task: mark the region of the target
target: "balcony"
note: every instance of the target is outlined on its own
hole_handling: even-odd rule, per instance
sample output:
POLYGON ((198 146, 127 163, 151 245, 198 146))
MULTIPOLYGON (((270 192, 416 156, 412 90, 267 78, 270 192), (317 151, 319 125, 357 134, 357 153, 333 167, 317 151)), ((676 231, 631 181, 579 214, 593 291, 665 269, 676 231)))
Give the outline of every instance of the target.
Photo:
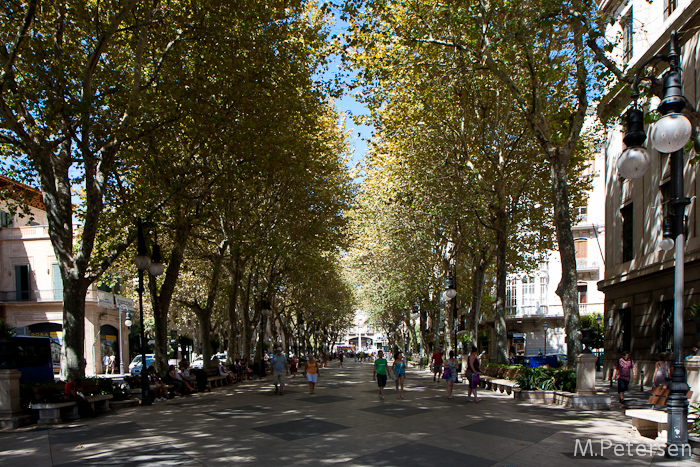
MULTIPOLYGON (((19 292, 14 290, 10 291, 0 291, 0 302, 5 303, 14 302, 18 303, 25 302, 62 302, 62 289, 49 289, 47 290, 39 290, 21 291, 19 292)), ((103 293, 97 290, 92 289, 87 291, 85 302, 98 302, 98 294, 103 293)))
POLYGON ((598 272, 600 268, 598 261, 596 261, 586 258, 577 258, 576 263, 577 271, 582 272, 598 272))

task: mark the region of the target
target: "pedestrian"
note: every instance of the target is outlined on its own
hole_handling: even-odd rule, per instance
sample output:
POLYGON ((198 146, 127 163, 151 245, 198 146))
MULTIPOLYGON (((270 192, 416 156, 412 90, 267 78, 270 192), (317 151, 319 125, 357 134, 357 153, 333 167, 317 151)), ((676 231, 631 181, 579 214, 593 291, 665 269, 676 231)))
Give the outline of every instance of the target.
POLYGON ((445 363, 445 371, 444 369, 443 379, 446 379, 447 383, 447 391, 448 399, 452 399, 453 386, 456 381, 457 377, 457 363, 455 357, 454 351, 450 349, 449 353, 449 357, 445 363))
POLYGON ((344 353, 342 352, 340 352, 339 355, 339 368, 343 368, 344 353))
POLYGON ((303 374, 307 379, 309 383, 310 393, 312 396, 315 392, 315 386, 317 382, 319 372, 318 363, 312 353, 307 356, 307 362, 306 362, 303 374))
POLYGON ((382 350, 379 350, 377 359, 374 361, 373 372, 373 380, 377 379, 376 380, 379 388, 379 398, 383 400, 384 398, 384 388, 387 382, 387 360, 384 358, 382 350))
POLYGON ((670 379, 671 370, 669 367, 664 354, 658 354, 658 360, 655 365, 654 377, 653 378, 652 388, 660 386, 664 388, 667 388, 667 383, 670 379))
POLYGON ((434 353, 433 353, 430 364, 433 372, 433 378, 434 382, 439 382, 441 375, 442 375, 443 357, 444 354, 441 347, 439 345, 434 353))
POLYGON ((474 345, 472 345, 471 352, 468 358, 467 363, 466 375, 469 385, 468 402, 473 393, 475 402, 478 403, 477 390, 479 383, 480 364, 477 353, 477 347, 474 345))
POLYGON ((109 358, 109 369, 111 374, 115 374, 116 370, 116 359, 114 355, 111 355, 109 358))
POLYGON ((272 374, 272 379, 275 386, 275 394, 284 395, 285 380, 285 376, 288 372, 289 369, 287 359, 286 357, 282 355, 282 348, 277 348, 274 355, 271 360, 272 374))
POLYGON ((298 361, 294 355, 292 355, 292 356, 289 363, 290 373, 292 378, 294 378, 297 374, 298 361))
POLYGON ((67 398, 77 403, 79 412, 82 417, 95 417, 96 413, 92 406, 83 393, 83 382, 81 378, 77 378, 73 381, 67 382, 64 387, 64 392, 67 398))
POLYGON ((631 376, 636 377, 636 367, 634 363, 630 358, 629 352, 625 351, 615 365, 613 376, 613 380, 617 379, 619 400, 619 404, 625 404, 624 398, 624 394, 629 388, 629 383, 631 379, 631 376))
POLYGON ((108 374, 109 372, 109 364, 110 358, 108 354, 105 354, 103 357, 102 361, 103 365, 103 370, 104 374, 108 374))
POLYGON ((327 356, 325 352, 323 353, 322 354, 322 368, 324 368, 325 370, 327 363, 327 356))
POLYGON ((396 385, 396 389, 397 399, 403 399, 404 384, 405 376, 405 363, 403 355, 401 351, 397 351, 394 356, 394 361, 392 367, 395 373, 397 378, 395 381, 396 385))

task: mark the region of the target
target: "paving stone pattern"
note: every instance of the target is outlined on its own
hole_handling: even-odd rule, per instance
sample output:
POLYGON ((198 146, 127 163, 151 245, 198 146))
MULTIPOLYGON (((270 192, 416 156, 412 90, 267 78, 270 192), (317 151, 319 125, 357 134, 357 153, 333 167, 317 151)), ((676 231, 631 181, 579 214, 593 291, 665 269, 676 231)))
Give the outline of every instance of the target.
POLYGON ((581 453, 576 450, 576 442, 608 440, 614 444, 663 445, 637 435, 621 408, 616 406, 610 411, 573 411, 559 407, 517 403, 510 395, 480 390, 480 403, 466 402, 467 385, 455 384, 454 399, 447 400, 445 381, 434 382, 428 369, 408 368, 404 399, 397 399, 393 382, 386 387, 384 401, 379 398, 376 383, 372 381, 372 364, 347 359, 341 369, 333 361, 321 372, 315 394, 310 396, 308 384, 301 374, 295 378, 287 377, 284 396, 275 395, 271 380, 249 381, 145 407, 126 408, 111 414, 51 427, 31 427, 0 432, 0 467, 56 466, 75 467, 148 466, 308 466, 329 465, 352 466, 596 466, 698 465, 697 459, 681 463, 668 461, 661 456, 628 454, 616 457, 613 451, 581 453))

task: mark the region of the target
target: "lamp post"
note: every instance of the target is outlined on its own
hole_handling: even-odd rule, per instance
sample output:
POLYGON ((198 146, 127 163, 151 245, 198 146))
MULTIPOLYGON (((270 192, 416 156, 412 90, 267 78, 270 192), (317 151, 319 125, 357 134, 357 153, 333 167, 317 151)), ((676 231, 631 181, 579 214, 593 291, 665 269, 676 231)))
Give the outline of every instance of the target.
POLYGON ((132 324, 131 317, 127 308, 125 305, 121 305, 118 307, 119 311, 119 337, 120 335, 119 344, 120 373, 120 374, 124 374, 123 344, 122 321, 121 322, 122 313, 126 314, 126 318, 123 324, 128 328, 126 329, 130 328, 132 324))
MULTIPOLYGON (((446 278, 444 297, 449 301, 455 299, 457 294, 456 287, 456 280, 454 268, 453 268, 448 275, 447 280, 446 278)), ((457 340, 457 333, 456 322, 457 312, 456 299, 452 303, 452 313, 453 335, 454 340, 453 341, 454 350, 456 356, 457 340)))
POLYGON ((545 362, 546 364, 547 348, 547 334, 548 326, 546 322, 543 323, 544 335, 544 352, 545 362))
POLYGON ((149 390, 148 373, 146 356, 145 325, 143 306, 144 278, 144 270, 148 270, 151 275, 158 276, 164 272, 164 267, 161 262, 160 247, 155 243, 153 249, 153 260, 148 256, 143 231, 143 223, 140 217, 137 223, 137 255, 135 259, 135 263, 139 271, 138 284, 139 305, 141 322, 140 334, 142 359, 141 372, 142 396, 141 405, 151 405, 151 400, 149 390))
POLYGON ((635 105, 627 112, 628 129, 623 140, 626 146, 618 161, 618 171, 626 178, 638 178, 644 175, 650 164, 649 157, 643 145, 646 137, 643 125, 643 111, 636 106, 639 95, 638 84, 641 73, 652 60, 666 61, 670 68, 663 74, 663 98, 657 108, 662 117, 655 123, 651 132, 651 143, 659 152, 670 154, 671 183, 671 197, 669 204, 672 210, 663 221, 663 234, 662 249, 669 250, 675 246, 673 351, 674 355, 672 378, 669 385, 670 393, 667 404, 668 410, 668 439, 666 447, 666 457, 678 459, 689 459, 691 452, 688 442, 687 424, 688 404, 686 395, 688 388, 684 363, 682 357, 684 331, 683 326, 685 217, 685 207, 691 200, 684 196, 683 171, 683 148, 690 138, 692 130, 691 122, 681 113, 686 104, 682 91, 682 71, 676 35, 674 30, 670 37, 669 55, 655 55, 641 65, 633 83, 632 97, 635 105))

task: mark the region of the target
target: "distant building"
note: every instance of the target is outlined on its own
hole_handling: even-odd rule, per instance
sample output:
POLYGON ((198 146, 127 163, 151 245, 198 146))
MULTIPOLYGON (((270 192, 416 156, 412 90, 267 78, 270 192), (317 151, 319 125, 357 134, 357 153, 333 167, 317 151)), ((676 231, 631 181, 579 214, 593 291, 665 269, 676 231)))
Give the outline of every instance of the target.
MULTIPOLYGON (((59 358, 63 335, 63 285, 59 268, 49 236, 46 212, 40 191, 0 175, 0 188, 6 201, 0 201, 0 316, 20 335, 51 338, 55 372, 60 368, 59 358), (14 200, 25 199, 29 205, 31 211, 24 216, 13 214, 9 206, 14 200)), ((85 337, 84 352, 87 363, 86 374, 103 373, 102 356, 115 355, 118 369, 121 355, 128 360, 128 329, 124 324, 126 310, 133 312, 132 300, 119 297, 122 313, 117 310, 114 297, 111 293, 99 290, 93 285, 88 289, 85 311, 85 337), (120 353, 119 342, 123 346, 120 353)), ((123 363, 128 369, 128 361, 123 363)))
POLYGON ((381 332, 372 327, 369 323, 365 312, 357 310, 353 321, 353 325, 346 334, 342 336, 342 341, 336 344, 336 349, 349 349, 357 351, 372 352, 382 349, 388 345, 387 337, 381 332))
MULTIPOLYGON (((508 273, 506 287, 506 324, 508 332, 508 346, 516 351, 516 356, 527 357, 546 354, 567 354, 563 307, 560 299, 555 292, 561 278, 562 269, 558 250, 547 253, 547 260, 540 263, 537 271, 508 273), (545 341, 545 322, 547 327, 545 341)), ((603 254, 605 243, 604 199, 605 195, 604 155, 596 149, 585 175, 592 175, 592 189, 589 193, 586 205, 578 209, 577 221, 572 228, 575 242, 578 279, 577 285, 580 315, 604 313, 604 295, 597 288, 597 283, 603 276, 605 261, 603 254)), ((487 347, 490 360, 496 361, 495 339, 491 338, 487 347)))

